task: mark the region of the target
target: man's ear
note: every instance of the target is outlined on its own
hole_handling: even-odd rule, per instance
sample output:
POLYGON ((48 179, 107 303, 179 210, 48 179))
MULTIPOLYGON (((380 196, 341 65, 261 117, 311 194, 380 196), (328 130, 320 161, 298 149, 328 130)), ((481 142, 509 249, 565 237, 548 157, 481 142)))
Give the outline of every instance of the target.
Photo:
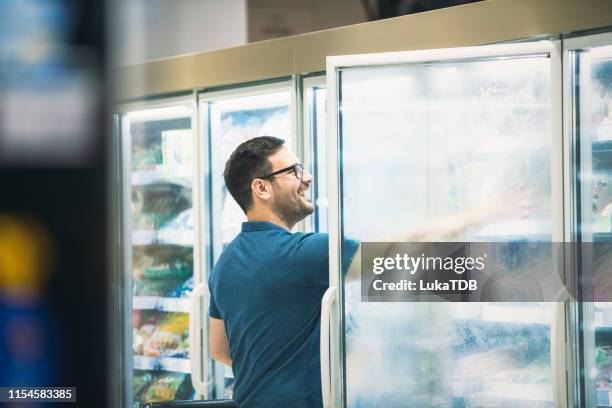
POLYGON ((251 184, 251 190, 254 195, 254 199, 258 198, 263 201, 269 201, 271 198, 271 187, 270 183, 264 180, 255 178, 251 184))

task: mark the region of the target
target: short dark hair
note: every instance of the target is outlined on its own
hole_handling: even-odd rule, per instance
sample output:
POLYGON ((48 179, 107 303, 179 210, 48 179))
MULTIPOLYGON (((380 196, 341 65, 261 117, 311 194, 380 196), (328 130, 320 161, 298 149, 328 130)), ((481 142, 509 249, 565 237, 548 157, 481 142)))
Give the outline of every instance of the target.
POLYGON ((271 172, 271 165, 268 158, 282 147, 285 141, 277 137, 267 136, 261 136, 249 140, 240 144, 230 156, 226 164, 224 172, 224 180, 229 192, 245 213, 253 204, 253 200, 250 186, 253 180, 271 172))

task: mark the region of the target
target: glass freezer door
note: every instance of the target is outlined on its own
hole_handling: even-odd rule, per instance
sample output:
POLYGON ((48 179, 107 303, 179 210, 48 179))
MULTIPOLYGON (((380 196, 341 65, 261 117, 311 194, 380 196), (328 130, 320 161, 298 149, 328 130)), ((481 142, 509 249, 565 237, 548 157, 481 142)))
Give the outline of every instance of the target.
POLYGON ((326 93, 324 77, 310 77, 303 80, 304 90, 303 94, 304 136, 304 144, 308 146, 305 164, 313 176, 313 184, 311 201, 315 204, 315 211, 311 218, 310 230, 316 232, 327 232, 327 217, 328 211, 327 188, 326 149, 326 93))
MULTIPOLYGON (((570 39, 567 43, 566 63, 569 68, 569 77, 565 79, 569 94, 567 112, 568 118, 573 118, 571 125, 573 139, 574 177, 574 236, 577 241, 594 243, 592 247, 586 247, 582 250, 591 252, 580 265, 580 270, 584 273, 585 269, 606 271, 605 281, 610 281, 612 270, 612 202, 612 33, 570 39)), ((612 407, 612 303, 604 301, 582 302, 579 306, 582 323, 580 336, 582 370, 581 385, 583 390, 581 403, 587 407, 612 407)))
MULTIPOLYGON (((232 197, 225 186, 223 176, 226 161, 239 144, 257 136, 274 136, 285 140, 290 148, 295 145, 290 107, 292 99, 291 82, 282 82, 258 86, 242 87, 224 91, 204 93, 200 95, 200 106, 203 134, 203 139, 211 141, 210 153, 211 161, 212 239, 213 261, 217 260, 223 250, 240 231, 242 222, 246 221, 246 216, 232 197)), ((215 363, 215 398, 231 398, 233 390, 233 376, 231 368, 215 363)))
POLYGON ((347 241, 428 241, 543 242, 562 241, 561 138, 560 57, 557 43, 545 42, 328 58, 327 81, 328 103, 328 138, 330 261, 330 295, 324 299, 323 312, 329 311, 331 329, 326 328, 327 316, 322 317, 322 371, 324 398, 328 407, 542 407, 565 406, 565 369, 559 365, 563 355, 554 339, 563 339, 563 325, 558 303, 378 303, 361 301, 360 283, 339 272, 348 269, 352 260, 341 255, 347 241), (325 361, 328 346, 331 360, 325 361))
POLYGON ((198 263, 194 261, 194 246, 197 246, 194 208, 195 170, 196 155, 194 128, 195 102, 188 97, 178 100, 160 101, 126 109, 121 116, 121 128, 123 189, 124 297, 124 343, 126 395, 125 405, 131 407, 143 402, 196 398, 202 392, 196 392, 192 384, 192 354, 190 330, 191 292, 199 280, 198 263))

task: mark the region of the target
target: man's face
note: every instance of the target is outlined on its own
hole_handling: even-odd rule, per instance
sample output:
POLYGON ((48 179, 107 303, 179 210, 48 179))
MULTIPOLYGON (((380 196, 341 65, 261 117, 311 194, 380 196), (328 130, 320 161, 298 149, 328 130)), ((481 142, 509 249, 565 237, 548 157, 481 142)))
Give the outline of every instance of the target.
MULTIPOLYGON (((302 180, 298 179, 293 171, 289 171, 276 175, 270 179, 272 187, 273 193, 271 204, 273 211, 289 225, 294 225, 309 215, 314 212, 314 205, 309 198, 309 190, 313 177, 307 170, 304 170, 302 180)), ((269 158, 271 165, 272 172, 285 168, 300 162, 298 158, 286 147, 283 147, 269 158)))

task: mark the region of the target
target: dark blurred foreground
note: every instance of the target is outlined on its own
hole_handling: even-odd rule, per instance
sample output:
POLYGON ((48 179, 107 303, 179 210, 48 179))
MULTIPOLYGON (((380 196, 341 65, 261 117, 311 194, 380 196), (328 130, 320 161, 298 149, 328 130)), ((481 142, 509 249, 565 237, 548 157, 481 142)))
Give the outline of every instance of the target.
MULTIPOLYGON (((2 188, 0 195, 0 387, 51 386, 73 386, 77 388, 77 402, 65 406, 107 407, 107 371, 106 272, 109 265, 107 250, 105 116, 105 82, 104 1, 0 0, 0 184, 2 188)), ((47 404, 19 403, 5 406, 38 407, 47 404)))

